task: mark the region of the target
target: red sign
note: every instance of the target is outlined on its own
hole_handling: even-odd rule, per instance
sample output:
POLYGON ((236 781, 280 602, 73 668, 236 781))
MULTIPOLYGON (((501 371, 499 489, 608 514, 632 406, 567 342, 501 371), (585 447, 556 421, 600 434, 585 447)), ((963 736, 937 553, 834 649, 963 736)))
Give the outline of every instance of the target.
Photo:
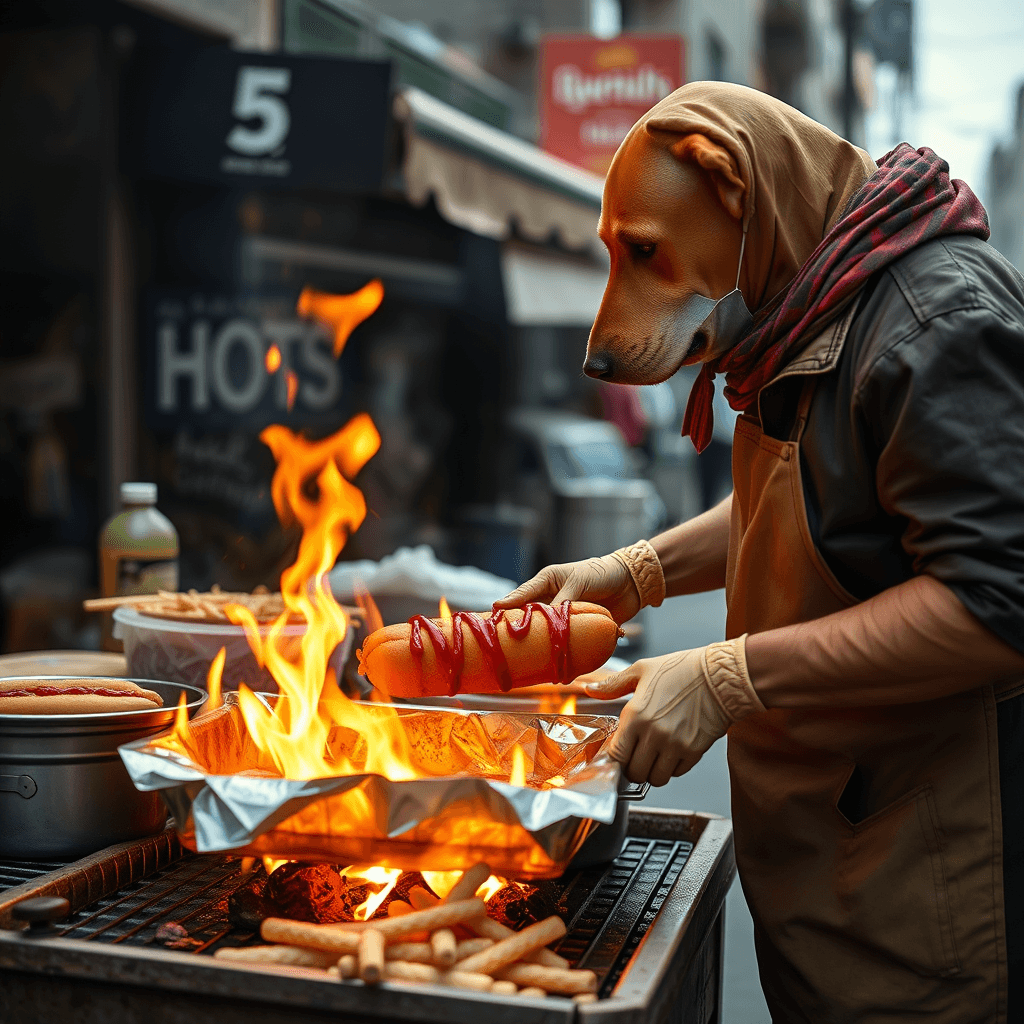
POLYGON ((615 152, 633 124, 657 102, 683 84, 684 47, 681 36, 622 35, 610 40, 578 35, 544 37, 541 48, 540 116, 542 149, 603 177, 615 152))

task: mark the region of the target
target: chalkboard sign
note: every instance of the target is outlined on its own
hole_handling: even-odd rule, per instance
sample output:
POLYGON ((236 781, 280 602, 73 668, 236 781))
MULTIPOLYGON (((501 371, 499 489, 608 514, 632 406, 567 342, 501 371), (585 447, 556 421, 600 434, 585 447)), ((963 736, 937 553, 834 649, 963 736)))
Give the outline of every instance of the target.
POLYGON ((383 181, 389 114, 390 65, 386 62, 242 52, 220 47, 180 48, 141 51, 130 88, 127 160, 136 173, 165 179, 269 188, 377 189, 383 181))

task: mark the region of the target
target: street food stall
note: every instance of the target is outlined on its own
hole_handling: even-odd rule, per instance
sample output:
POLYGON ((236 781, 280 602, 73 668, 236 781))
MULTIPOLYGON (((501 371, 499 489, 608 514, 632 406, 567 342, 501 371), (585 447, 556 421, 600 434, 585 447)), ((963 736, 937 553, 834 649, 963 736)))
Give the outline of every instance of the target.
MULTIPOLYGON (((459 509, 492 505, 501 495, 500 450, 521 332, 546 307, 552 324, 579 329, 604 281, 595 235, 601 183, 396 77, 394 61, 235 51, 223 38, 109 2, 68 23, 18 24, 0 42, 22 62, 15 97, 24 101, 43 72, 70 84, 70 117, 93 142, 78 151, 74 123, 53 137, 57 99, 35 96, 48 116, 17 182, 31 209, 22 234, 33 241, 20 271, 5 251, 5 284, 47 299, 27 322, 8 298, 0 328, 17 336, 23 393, 3 397, 4 420, 25 434, 43 523, 30 538, 15 507, 13 536, 24 547, 89 549, 122 481, 151 479, 180 538, 180 588, 92 604, 115 615, 128 656, 37 652, 0 664, 0 1015, 2 1020, 154 1021, 467 1020, 488 1012, 510 1019, 716 1021, 720 1010, 724 899, 735 870, 730 823, 714 815, 631 807, 646 790, 627 784, 608 749, 617 720, 524 689, 570 683, 614 654, 620 631, 601 608, 539 605, 493 615, 449 606, 386 627, 367 593, 336 599, 326 577, 339 558, 376 558, 421 540, 445 555, 458 549, 459 509), (60 197, 67 212, 103 198, 100 223, 62 255, 29 166, 57 138, 68 142, 43 188, 85 175, 79 194, 60 197)), ((34 580, 65 577, 64 610, 89 595, 89 566, 67 558, 25 568, 10 550, 5 602, 18 608, 19 647, 60 646, 48 632, 55 599, 39 597, 34 580)), ((86 627, 69 612, 65 646, 88 646, 86 627)))

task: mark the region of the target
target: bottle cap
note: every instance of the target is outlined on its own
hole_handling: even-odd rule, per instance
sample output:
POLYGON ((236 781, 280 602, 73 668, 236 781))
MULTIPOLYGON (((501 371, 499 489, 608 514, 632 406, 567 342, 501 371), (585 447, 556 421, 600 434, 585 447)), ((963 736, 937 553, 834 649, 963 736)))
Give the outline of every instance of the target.
POLYGON ((120 496, 123 504, 132 505, 155 504, 157 500, 157 484, 149 482, 123 482, 120 486, 120 496))

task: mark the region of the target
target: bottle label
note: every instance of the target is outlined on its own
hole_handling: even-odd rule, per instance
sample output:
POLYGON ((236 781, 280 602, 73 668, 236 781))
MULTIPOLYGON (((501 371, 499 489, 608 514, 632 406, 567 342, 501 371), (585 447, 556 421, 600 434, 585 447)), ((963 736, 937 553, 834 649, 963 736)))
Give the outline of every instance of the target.
POLYGON ((129 595, 155 593, 159 590, 178 591, 178 559, 139 560, 127 558, 120 561, 118 568, 118 595, 129 595))

